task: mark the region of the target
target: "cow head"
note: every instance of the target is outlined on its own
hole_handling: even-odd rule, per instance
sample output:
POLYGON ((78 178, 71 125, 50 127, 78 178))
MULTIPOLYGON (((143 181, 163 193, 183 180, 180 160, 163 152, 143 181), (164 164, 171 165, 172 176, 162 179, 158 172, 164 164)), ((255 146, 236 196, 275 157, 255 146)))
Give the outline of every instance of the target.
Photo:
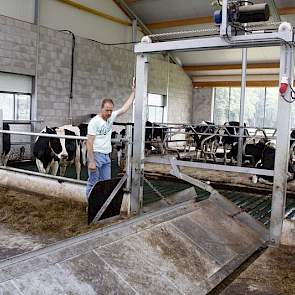
MULTIPOLYGON (((60 141, 62 149, 60 153, 56 156, 61 160, 61 165, 65 164, 66 166, 66 161, 71 161, 75 158, 76 152, 77 142, 75 139, 71 139, 59 138, 60 141)), ((65 136, 63 135, 69 136, 67 135, 74 136, 80 136, 80 132, 79 128, 71 125, 67 125, 60 127, 56 128, 56 132, 58 135, 65 136)))
MULTIPOLYGON (((57 155, 61 153, 62 149, 61 143, 59 138, 50 138, 49 141, 49 145, 54 154, 57 155)), ((47 125, 44 133, 51 134, 57 134, 57 133, 54 128, 48 128, 47 125)))

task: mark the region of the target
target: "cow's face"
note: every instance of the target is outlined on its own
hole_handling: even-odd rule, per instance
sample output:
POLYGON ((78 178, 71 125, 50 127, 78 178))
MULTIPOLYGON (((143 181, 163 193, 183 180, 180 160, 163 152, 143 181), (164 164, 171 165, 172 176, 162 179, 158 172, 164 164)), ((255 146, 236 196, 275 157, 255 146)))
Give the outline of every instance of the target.
POLYGON ((50 144, 51 148, 56 155, 60 154, 62 151, 62 146, 59 138, 51 138, 50 140, 50 144))
MULTIPOLYGON (((59 140, 58 138, 60 145, 61 149, 60 147, 59 153, 57 153, 58 158, 62 161, 66 161, 68 159, 68 155, 65 144, 65 138, 60 138, 59 140)), ((62 128, 57 128, 56 131, 57 134, 60 135, 64 136, 65 134, 65 130, 62 128)))
MULTIPOLYGON (((50 147, 53 152, 57 155, 60 153, 61 153, 62 149, 61 143, 59 138, 50 138, 49 141, 50 147)), ((42 133, 53 134, 57 134, 57 133, 54 128, 49 128, 46 126, 45 130, 43 129, 42 133)))

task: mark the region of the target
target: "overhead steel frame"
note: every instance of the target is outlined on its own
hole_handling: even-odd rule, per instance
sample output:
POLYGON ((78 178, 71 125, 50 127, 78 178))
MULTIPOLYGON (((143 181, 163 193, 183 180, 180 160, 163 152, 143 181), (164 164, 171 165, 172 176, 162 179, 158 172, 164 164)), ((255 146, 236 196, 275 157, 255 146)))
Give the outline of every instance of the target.
MULTIPOLYGON (((152 53, 182 51, 198 51, 224 49, 280 46, 280 81, 284 78, 288 79, 289 85, 286 93, 284 99, 279 95, 277 126, 277 141, 274 176, 270 236, 271 242, 278 244, 280 240, 284 215, 287 183, 287 172, 289 152, 289 137, 291 104, 286 101, 291 101, 291 87, 294 79, 293 62, 293 47, 294 37, 292 26, 287 23, 282 23, 279 28, 278 32, 268 33, 259 32, 246 35, 234 36, 230 37, 222 35, 226 34, 227 29, 222 24, 221 28, 224 32, 220 37, 197 38, 153 43, 148 41, 139 43, 135 46, 134 51, 137 55, 136 76, 136 95, 135 108, 133 157, 131 203, 131 212, 138 213, 142 207, 143 191, 144 157, 146 108, 147 102, 148 62, 148 55, 152 53)), ((246 168, 238 167, 240 173, 246 168)), ((234 166, 232 170, 235 171, 234 166)))

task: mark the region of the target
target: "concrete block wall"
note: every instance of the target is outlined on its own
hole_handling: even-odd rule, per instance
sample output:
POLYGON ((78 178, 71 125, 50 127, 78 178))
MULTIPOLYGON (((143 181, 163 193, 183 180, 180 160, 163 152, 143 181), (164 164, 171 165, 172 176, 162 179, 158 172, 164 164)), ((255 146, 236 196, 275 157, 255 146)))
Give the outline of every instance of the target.
MULTIPOLYGON (((62 32, 54 31, 48 28, 40 27, 39 52, 37 84, 38 93, 37 96, 37 120, 44 120, 45 124, 49 126, 59 126, 68 123, 69 109, 70 82, 71 62, 72 38, 70 34, 62 32)), ((45 125, 42 123, 37 129, 42 129, 45 125)))
MULTIPOLYGON (((82 38, 77 38, 77 44, 76 59, 74 81, 73 117, 77 121, 88 115, 99 111, 102 99, 107 97, 114 99, 115 109, 121 107, 131 93, 131 84, 134 73, 135 58, 131 51, 111 46, 105 45, 82 38)), ((125 114, 116 121, 126 122, 132 120, 132 109, 125 114)))
MULTIPOLYGON (((104 45, 87 39, 76 36, 76 43, 72 108, 73 123, 83 122, 92 113, 98 113, 102 98, 109 97, 114 98, 115 108, 121 107, 124 102, 130 94, 130 86, 135 64, 135 56, 131 51, 117 47, 104 45)), ((36 131, 41 130, 45 125, 52 126, 57 126, 69 123, 69 116, 71 57, 72 38, 69 33, 61 32, 40 26, 38 50, 37 83, 36 119, 45 121, 36 125, 36 131)), ((0 71, 35 76, 37 51, 37 29, 34 25, 6 17, 0 16, 0 71)), ((154 56, 150 60, 149 83, 149 92, 167 95, 167 87, 169 83, 168 96, 168 122, 191 122, 192 116, 192 84, 190 79, 179 66, 167 63, 162 57, 154 56)), ((132 109, 117 121, 132 121, 132 109)))
POLYGON ((212 121, 213 117, 213 89, 211 88, 197 88, 193 89, 193 109, 192 122, 195 123, 199 123, 204 120, 205 121, 212 121))
POLYGON ((169 76, 168 99, 168 111, 167 122, 172 123, 192 123, 192 84, 191 80, 184 72, 182 68, 178 66, 173 64, 169 64, 169 76))
POLYGON ((37 35, 37 27, 31 24, 4 16, 0 16, 0 71, 4 72, 8 72, 21 74, 34 76, 35 74, 36 49, 37 35))

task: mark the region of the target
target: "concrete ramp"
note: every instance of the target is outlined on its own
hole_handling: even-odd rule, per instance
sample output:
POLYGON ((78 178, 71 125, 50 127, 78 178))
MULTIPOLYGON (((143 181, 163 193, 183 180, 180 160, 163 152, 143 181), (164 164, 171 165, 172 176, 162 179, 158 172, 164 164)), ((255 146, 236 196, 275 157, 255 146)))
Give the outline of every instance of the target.
POLYGON ((205 294, 213 288, 225 278, 256 250, 264 244, 265 228, 239 209, 220 196, 216 196, 207 200, 197 203, 191 201, 139 217, 72 239, 67 240, 48 247, 0 262, 0 294, 142 294, 205 294))

